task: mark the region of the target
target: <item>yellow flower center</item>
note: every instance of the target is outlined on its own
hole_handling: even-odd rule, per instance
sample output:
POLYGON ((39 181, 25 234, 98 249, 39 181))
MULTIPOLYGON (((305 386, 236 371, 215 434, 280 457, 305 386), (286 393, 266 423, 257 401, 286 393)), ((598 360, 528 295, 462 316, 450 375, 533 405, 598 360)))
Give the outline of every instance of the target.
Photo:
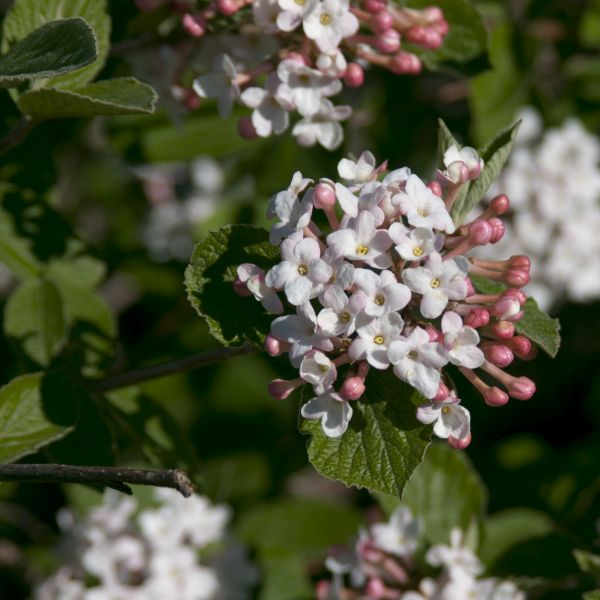
POLYGON ((329 368, 327 365, 319 365, 319 370, 323 373, 324 373, 328 372, 329 368))
POLYGON ((304 265, 300 265, 298 268, 298 272, 301 276, 305 276, 307 275, 309 271, 307 267, 304 265))
POLYGON ((417 359, 418 355, 417 351, 413 350, 409 352, 407 356, 408 356, 408 358, 413 360, 417 359))
POLYGON ((363 245, 359 245, 356 249, 356 253, 361 256, 363 256, 367 254, 369 249, 368 248, 368 247, 363 245))
POLYGON ((334 272, 328 282, 328 283, 333 284, 336 282, 336 276, 334 272))
POLYGON ((446 414, 450 412, 450 408, 449 406, 445 406, 440 410, 445 414, 446 414))
POLYGON ((416 211, 418 215, 423 217, 427 216, 427 215, 426 211, 422 208, 420 208, 416 211))
POLYGON ((332 18, 330 14, 326 13, 322 13, 319 20, 321 24, 326 26, 331 24, 332 20, 332 18))
POLYGON ((339 316, 340 321, 343 323, 348 323, 351 319, 351 315, 347 311, 343 311, 339 316))
POLYGON ((430 286, 435 289, 439 288, 439 287, 441 283, 439 279, 435 278, 434 277, 431 281, 430 286))
POLYGON ((380 345, 382 345, 384 342, 385 341, 383 336, 381 335, 376 335, 373 340, 375 344, 380 345))
POLYGON ((419 257, 423 255, 424 252, 422 248, 420 247, 415 247, 413 250, 413 254, 415 257, 419 257))
POLYGON ((301 6, 303 6, 305 4, 305 0, 295 0, 295 3, 301 6))
POLYGON ((385 303, 385 297, 381 294, 379 294, 375 297, 374 301, 376 305, 381 306, 385 303))

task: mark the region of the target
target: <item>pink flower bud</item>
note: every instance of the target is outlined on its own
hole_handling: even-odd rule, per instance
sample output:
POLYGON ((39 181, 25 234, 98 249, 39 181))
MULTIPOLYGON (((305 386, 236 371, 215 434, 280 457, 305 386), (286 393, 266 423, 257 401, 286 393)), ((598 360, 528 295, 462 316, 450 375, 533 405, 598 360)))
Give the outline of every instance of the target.
POLYGON ((412 43, 417 44, 423 44, 426 38, 426 28, 419 26, 413 26, 408 29, 404 34, 407 40, 412 43))
POLYGON ((396 591, 391 589, 386 586, 382 579, 378 577, 370 577, 366 585, 365 591, 368 598, 374 600, 390 600, 398 597, 396 591))
POLYGON ((519 288, 523 287, 529 283, 530 277, 529 273, 523 270, 509 269, 505 274, 503 280, 509 285, 514 287, 519 288))
POLYGON ((509 400, 509 396, 503 391, 499 388, 494 386, 495 387, 489 387, 483 394, 485 402, 488 406, 496 407, 505 405, 509 400))
POLYGON ((529 400, 534 394, 536 390, 536 385, 532 380, 526 377, 514 378, 508 388, 509 395, 513 398, 520 400, 529 400))
POLYGON ((440 383, 437 394, 433 397, 433 402, 440 402, 444 400, 448 397, 449 393, 449 389, 448 388, 444 383, 440 383))
POLYGON ((329 185, 325 183, 320 183, 315 186, 313 199, 315 208, 327 210, 335 206, 336 200, 336 195, 334 189, 329 185))
POLYGON ((520 290, 511 288, 504 292, 504 296, 509 296, 517 299, 520 305, 520 306, 524 306, 527 300, 526 294, 520 290))
POLYGON ((502 320, 492 325, 492 330, 495 335, 500 338, 504 340, 514 337, 514 326, 510 321, 502 320))
POLYGON ((192 88, 182 88, 183 103, 187 109, 191 111, 195 110, 199 108, 201 104, 201 100, 199 96, 195 92, 192 88))
POLYGON ((449 30, 449 26, 448 22, 444 19, 442 17, 442 19, 436 22, 434 26, 438 32, 441 36, 445 36, 447 35, 449 30))
POLYGON ((344 82, 348 87, 353 88, 357 88, 364 84, 365 75, 364 77, 364 71, 361 66, 356 63, 349 63, 347 67, 346 71, 344 75, 344 82))
POLYGON ((486 359, 497 366, 503 368, 511 364, 514 359, 514 355, 510 348, 505 345, 487 342, 481 343, 481 348, 483 351, 486 359))
POLYGON ((443 10, 436 6, 431 6, 423 9, 422 15, 427 24, 431 24, 439 22, 444 20, 444 15, 443 10))
POLYGON ((245 297, 249 297, 253 295, 248 289, 246 283, 242 281, 237 277, 236 277, 233 283, 233 288, 235 293, 240 296, 245 297))
POLYGON ((488 223, 492 226, 493 230, 493 234, 490 240, 490 244, 494 244, 502 239, 505 233, 505 225, 500 219, 493 217, 488 220, 488 223))
POLYGON ((317 583, 315 592, 317 600, 328 600, 330 597, 330 591, 331 585, 329 581, 325 580, 321 580, 317 583))
POLYGON ((449 165, 447 169, 448 177, 456 184, 461 184, 467 182, 470 178, 470 172, 468 166, 464 162, 460 161, 455 161, 449 165))
POLYGON ((458 439, 451 436, 448 439, 448 443, 452 448, 461 450, 467 448, 471 442, 472 438, 470 431, 464 439, 458 439))
POLYGON ((402 51, 401 51, 393 56, 389 66, 390 70, 396 74, 416 74, 420 72, 422 67, 420 59, 416 55, 402 51))
POLYGON ((385 32, 393 27, 393 19, 389 12, 382 10, 374 15, 370 20, 371 27, 376 33, 381 34, 385 32))
POLYGON ((275 357, 280 355, 283 351, 282 345, 281 341, 270 334, 268 334, 265 339, 265 344, 264 344, 266 352, 271 356, 275 357))
POLYGON ((374 14, 386 9, 387 5, 387 0, 364 0, 363 7, 366 11, 374 14))
POLYGON ((288 60, 292 60, 300 63, 308 67, 307 62, 305 56, 298 52, 291 51, 285 55, 285 59, 288 60))
POLYGON ((238 6, 234 0, 216 0, 216 5, 217 9, 222 15, 226 16, 230 16, 234 14, 238 11, 238 6))
POLYGON ((491 202, 490 201, 490 206, 494 214, 497 216, 504 214, 509 210, 510 206, 510 202, 508 196, 501 194, 493 198, 491 202))
POLYGON ((517 357, 523 360, 528 360, 531 354, 533 345, 530 339, 524 336, 518 335, 513 337, 510 341, 510 346, 514 353, 517 357))
POLYGON ((342 385, 338 395, 345 400, 351 401, 358 400, 362 396, 365 391, 365 386, 364 381, 361 377, 353 376, 346 379, 342 385))
POLYGON ((486 309, 480 308, 473 308, 468 315, 464 318, 464 324, 473 328, 479 328, 484 326, 488 324, 490 319, 490 314, 486 309))
POLYGON ((383 53, 390 54, 398 51, 400 47, 400 34, 394 29, 390 29, 374 38, 374 47, 383 53))
POLYGON ((373 563, 377 563, 381 561, 385 555, 382 551, 377 548, 373 542, 368 539, 357 542, 356 550, 359 557, 368 562, 373 563))
POLYGON ((441 197, 442 195, 442 188, 441 184, 437 181, 432 181, 427 184, 428 188, 437 196, 441 197))
POLYGON ((521 270, 522 271, 529 272, 531 267, 531 261, 529 257, 524 255, 515 255, 510 258, 510 264, 513 269, 521 270))
MULTIPOLYGON (((434 50, 439 48, 443 43, 443 35, 439 33, 438 29, 430 28, 425 30, 424 40, 420 43, 428 49, 434 50)), ((480 169, 477 169, 477 172, 472 174, 473 179, 479 174, 480 169)))
POLYGON ((248 140, 255 139, 257 135, 256 131, 252 123, 250 116, 245 115, 239 118, 237 125, 237 131, 241 137, 248 140))
POLYGON ((513 317, 521 311, 521 305, 518 299, 514 297, 503 295, 493 306, 490 312, 494 316, 504 320, 513 317))
POLYGON ((431 342, 435 342, 440 341, 444 338, 441 332, 431 325, 427 325, 425 328, 429 336, 430 343, 431 342))
POLYGON ((201 15, 193 15, 189 13, 185 13, 182 18, 182 25, 185 31, 191 36, 197 38, 203 36, 206 31, 206 22, 205 18, 201 15))
POLYGON ((286 398, 300 385, 304 382, 300 379, 289 380, 275 379, 269 383, 268 388, 269 394, 275 399, 281 400, 286 398))
POLYGON ((483 245, 488 244, 493 234, 493 228, 486 220, 477 220, 470 225, 468 229, 468 236, 472 243, 476 245, 483 245))

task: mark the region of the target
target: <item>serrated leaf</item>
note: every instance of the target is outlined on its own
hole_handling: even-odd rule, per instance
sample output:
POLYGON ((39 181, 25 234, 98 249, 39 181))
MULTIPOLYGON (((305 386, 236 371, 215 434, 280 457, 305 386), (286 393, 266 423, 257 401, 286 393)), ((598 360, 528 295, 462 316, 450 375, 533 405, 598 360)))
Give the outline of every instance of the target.
POLYGON ((209 234, 205 240, 196 245, 190 264, 186 269, 185 282, 189 300, 200 316, 206 320, 211 334, 224 345, 239 344, 246 340, 261 345, 268 333, 274 316, 266 313, 261 304, 251 297, 245 298, 238 296, 233 289, 233 283, 238 265, 248 262, 267 270, 277 262, 279 257, 279 249, 268 242, 268 232, 260 228, 244 225, 229 225, 209 234))
POLYGON ((457 451, 442 443, 436 443, 429 446, 422 463, 418 466, 404 489, 402 499, 420 519, 426 537, 431 544, 447 543, 452 529, 457 527, 465 532, 474 520, 479 521, 483 514, 487 499, 487 494, 483 483, 464 452, 457 451))
POLYGON ((18 100, 18 105, 22 112, 34 118, 43 119, 66 118, 80 118, 104 115, 151 114, 154 110, 157 96, 153 89, 149 86, 132 77, 126 77, 91 83, 85 86, 68 90, 49 88, 28 92, 20 96, 18 100))
POLYGON ((43 373, 35 373, 16 378, 0 389, 0 462, 5 463, 14 461, 22 457, 35 452, 40 448, 66 435, 71 431, 72 427, 56 424, 49 420, 44 411, 41 391, 43 379, 43 373))
POLYGON ((590 552, 577 549, 574 552, 574 556, 580 569, 584 572, 600 577, 600 555, 590 553, 590 552))
POLYGON ((94 62, 75 72, 63 75, 52 79, 51 86, 63 89, 71 89, 84 85, 93 80, 104 66, 110 45, 110 31, 111 25, 107 10, 106 0, 35 0, 17 0, 7 13, 3 25, 2 52, 7 52, 12 45, 21 40, 48 22, 76 17, 81 17, 91 26, 97 41, 97 57, 94 62))
POLYGON ((304 421, 301 428, 302 432, 311 434, 308 449, 309 460, 321 474, 329 478, 339 480, 350 486, 354 485, 400 497, 409 479, 421 461, 430 442, 431 426, 420 423, 416 418, 416 406, 424 400, 416 390, 396 378, 390 371, 371 371, 366 382, 366 391, 360 400, 352 403, 353 415, 347 431, 340 438, 328 438, 323 432, 319 421, 304 421))
POLYGON ((34 278, 24 281, 10 297, 6 305, 4 316, 4 332, 17 343, 27 356, 42 366, 48 366, 60 348, 66 337, 66 329, 62 299, 53 283, 40 278, 34 278))
POLYGON ((468 190, 466 194, 456 200, 452 208, 451 215, 457 227, 461 225, 468 214, 481 200, 491 185, 498 177, 511 152, 521 121, 504 130, 493 140, 487 144, 484 148, 479 150, 479 154, 484 161, 484 167, 478 177, 467 184, 468 190))
POLYGON ((8 52, 0 57, 0 87, 17 87, 27 80, 53 77, 76 70, 93 62, 97 57, 97 43, 93 31, 86 21, 80 18, 75 18, 48 22, 12 46, 8 52))

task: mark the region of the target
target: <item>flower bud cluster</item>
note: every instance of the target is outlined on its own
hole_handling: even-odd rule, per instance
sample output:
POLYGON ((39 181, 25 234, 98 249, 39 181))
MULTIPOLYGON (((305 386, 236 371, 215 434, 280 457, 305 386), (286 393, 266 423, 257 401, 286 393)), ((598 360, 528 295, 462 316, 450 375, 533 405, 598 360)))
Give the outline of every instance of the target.
MULTIPOLYGON (((433 6, 419 10, 402 7, 388 0, 260 0, 214 0, 196 9, 196 2, 170 2, 180 15, 182 27, 192 38, 208 38, 213 49, 212 63, 197 60, 197 70, 205 72, 194 80, 193 90, 201 98, 217 99, 220 116, 227 117, 236 103, 252 110, 251 115, 242 116, 238 125, 238 132, 245 138, 266 137, 283 133, 289 126, 291 113, 297 112, 300 117, 291 131, 303 147, 319 144, 330 150, 337 148, 344 138, 340 122, 350 118, 351 106, 335 106, 331 99, 345 87, 359 88, 365 80, 365 69, 373 66, 383 68, 397 74, 418 74, 422 67, 421 58, 403 46, 403 42, 423 50, 436 50, 442 44, 449 27, 440 8, 433 6), (256 38, 258 32, 260 51, 243 52, 243 38, 256 38)), ((137 0, 141 10, 153 10, 161 0, 137 0)), ((208 60, 212 52, 205 52, 201 57, 208 60)))
POLYGON ((274 319, 264 347, 273 357, 285 353, 300 375, 292 380, 274 380, 270 385, 270 395, 281 400, 306 383, 312 385, 315 396, 302 406, 301 413, 307 419, 320 419, 326 436, 339 437, 345 432, 352 415, 352 404, 366 391, 368 370, 392 368, 396 377, 416 388, 426 399, 416 412, 422 423, 434 423, 434 433, 455 448, 465 448, 471 440, 470 417, 443 367, 453 364, 472 383, 489 406, 501 406, 511 398, 527 400, 535 393, 535 385, 529 378, 512 376, 503 370, 516 358, 531 359, 536 350, 529 339, 515 334, 514 322, 522 318, 526 295, 519 289, 529 281, 529 258, 519 255, 499 262, 466 257, 471 249, 499 241, 504 231, 500 216, 509 209, 507 196, 494 197, 488 208, 474 220, 456 228, 449 211, 464 182, 479 176, 483 164, 471 148, 450 147, 444 156, 445 170, 438 173, 438 179, 427 184, 406 167, 388 172, 386 163, 378 167, 372 153, 364 152, 356 162, 344 158, 337 167, 344 184, 323 178, 315 184, 296 172, 288 189, 274 195, 269 204, 268 215, 277 219, 270 232, 270 243, 280 246, 282 261, 265 273, 257 265, 243 264, 238 267, 235 289, 239 294, 252 295, 272 314, 288 313, 274 319), (509 286, 503 293, 483 294, 475 292, 470 275, 482 276, 509 286))
POLYGON ((471 597, 480 600, 524 600, 525 596, 512 581, 493 578, 478 578, 484 570, 484 566, 474 552, 465 542, 462 532, 458 528, 451 530, 450 545, 441 544, 428 547, 424 557, 424 565, 420 565, 419 538, 419 523, 408 508, 400 507, 391 516, 388 523, 376 523, 361 531, 358 539, 352 548, 334 548, 326 560, 326 567, 332 574, 331 581, 323 580, 318 583, 316 595, 318 600, 360 599, 365 600, 463 600, 471 597), (423 577, 423 572, 430 572, 432 568, 439 570, 436 577, 423 577))
POLYGON ((69 554, 60 570, 37 587, 34 594, 35 600, 88 600, 109 598, 113 600, 142 600, 176 598, 180 600, 217 600, 221 598, 247 598, 257 578, 256 569, 247 561, 242 548, 228 540, 226 528, 231 514, 226 506, 211 505, 206 497, 196 496, 186 499, 174 490, 157 489, 155 495, 158 506, 140 511, 136 499, 108 492, 100 505, 92 509, 83 520, 76 520, 70 510, 59 512, 59 524, 64 533, 64 546, 69 554))

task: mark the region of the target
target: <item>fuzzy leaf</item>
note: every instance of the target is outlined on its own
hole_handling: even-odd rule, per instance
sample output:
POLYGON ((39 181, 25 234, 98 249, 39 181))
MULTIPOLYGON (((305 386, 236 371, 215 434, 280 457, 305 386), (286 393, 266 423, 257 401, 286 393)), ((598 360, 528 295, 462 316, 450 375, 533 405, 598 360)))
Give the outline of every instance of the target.
POLYGON ((200 316, 206 320, 211 334, 224 345, 239 344, 246 340, 261 345, 269 331, 274 316, 266 313, 261 304, 252 297, 240 297, 233 290, 233 284, 238 266, 243 263, 254 263, 266 271, 278 261, 279 253, 278 248, 269 244, 267 230, 245 225, 229 225, 210 233, 205 240, 196 245, 190 264, 186 270, 185 281, 189 300, 200 316))
POLYGON ((32 278, 24 281, 16 291, 10 296, 5 309, 4 318, 4 327, 6 335, 16 341, 26 355, 42 366, 48 366, 64 342, 66 335, 66 330, 62 299, 53 283, 40 278, 32 278))
POLYGON ((42 78, 50 78, 76 70, 93 62, 97 57, 97 43, 93 31, 86 21, 80 18, 74 18, 49 22, 12 46, 8 52, 0 57, 0 87, 17 87, 25 81, 42 78))
POLYGON ((52 78, 51 85, 63 89, 72 89, 86 84, 93 80, 103 67, 109 50, 111 25, 107 10, 106 0, 34 0, 17 0, 5 16, 3 27, 2 52, 6 52, 16 43, 47 23, 61 19, 67 19, 78 17, 83 18, 93 30, 97 43, 97 57, 92 63, 74 72, 52 78))
MULTIPOLYGON (((67 435, 73 427, 50 421, 45 412, 45 407, 42 398, 43 373, 35 373, 16 378, 0 389, 0 463, 12 462, 22 457, 35 452, 40 448, 67 435)), ((67 400, 60 397, 61 401, 67 400)))
POLYGON ((92 83, 82 87, 69 90, 64 90, 53 88, 46 88, 25 93, 19 97, 18 104, 22 112, 32 117, 40 119, 67 118, 80 118, 104 115, 147 114, 153 113, 157 96, 153 89, 149 86, 132 77, 126 77, 92 83))
POLYGON ((397 379, 390 370, 384 372, 372 370, 368 377, 366 392, 360 400, 352 403, 353 415, 347 431, 340 438, 329 438, 323 433, 320 421, 304 421, 301 430, 312 435, 308 445, 309 460, 321 474, 329 478, 339 480, 350 486, 354 485, 400 497, 409 479, 422 460, 430 441, 431 426, 422 424, 415 418, 416 406, 423 401, 422 396, 411 387, 397 379))
POLYGON ((478 152, 485 162, 484 167, 477 179, 466 184, 468 190, 466 194, 456 200, 451 212, 454 222, 457 227, 462 224, 469 213, 481 200, 491 185, 498 177, 511 152, 521 121, 502 131, 498 136, 478 152))

